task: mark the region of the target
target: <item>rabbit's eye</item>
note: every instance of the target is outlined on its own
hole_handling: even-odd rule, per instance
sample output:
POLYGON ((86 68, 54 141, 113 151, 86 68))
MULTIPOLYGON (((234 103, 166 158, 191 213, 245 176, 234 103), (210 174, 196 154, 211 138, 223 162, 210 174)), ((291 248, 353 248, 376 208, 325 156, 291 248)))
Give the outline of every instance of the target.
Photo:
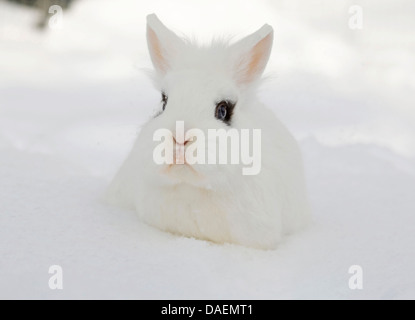
POLYGON ((167 95, 163 92, 162 93, 162 107, 164 112, 168 99, 167 95))
POLYGON ((215 117, 229 125, 232 116, 233 110, 235 103, 234 103, 230 101, 226 101, 224 100, 216 104, 215 117))
POLYGON ((217 110, 218 116, 218 118, 221 120, 225 120, 227 113, 227 107, 226 105, 222 105, 218 107, 218 112, 217 110))

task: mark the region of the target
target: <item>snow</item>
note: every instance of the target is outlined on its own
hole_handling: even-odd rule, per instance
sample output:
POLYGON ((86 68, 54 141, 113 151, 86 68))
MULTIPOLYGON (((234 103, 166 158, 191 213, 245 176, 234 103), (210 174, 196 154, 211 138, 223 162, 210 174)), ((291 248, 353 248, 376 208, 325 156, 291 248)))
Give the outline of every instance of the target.
POLYGON ((415 299, 415 98, 415 64, 413 2, 401 0, 390 7, 386 1, 363 1, 364 25, 363 30, 348 30, 348 6, 360 1, 336 3, 326 0, 313 5, 294 1, 277 3, 271 2, 201 1, 194 5, 184 2, 160 1, 140 5, 137 1, 81 0, 64 15, 64 29, 41 32, 30 28, 37 18, 34 10, 0 0, 0 298, 70 299, 75 298, 202 299, 309 299, 415 299), (313 208, 313 223, 307 230, 289 237, 274 251, 261 251, 233 245, 222 245, 174 236, 141 224, 134 212, 108 206, 102 199, 105 188, 125 157, 141 125, 153 112, 151 105, 160 98, 140 69, 150 66, 144 36, 146 13, 156 12, 166 24, 185 33, 208 39, 211 34, 248 34, 266 22, 274 26, 276 40, 268 71, 272 74, 261 90, 261 97, 287 125, 299 140, 304 154, 309 193, 313 208), (61 265, 63 270, 63 290, 51 290, 48 285, 50 265, 61 265), (352 264, 363 267, 363 290, 351 290, 348 285, 352 264), (235 18, 228 19, 229 10, 235 18))

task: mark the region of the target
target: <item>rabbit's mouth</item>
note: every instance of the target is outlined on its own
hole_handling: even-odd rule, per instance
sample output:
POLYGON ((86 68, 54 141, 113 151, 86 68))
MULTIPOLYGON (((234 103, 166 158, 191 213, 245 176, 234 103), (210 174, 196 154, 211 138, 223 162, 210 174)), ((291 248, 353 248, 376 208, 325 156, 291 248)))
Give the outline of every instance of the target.
POLYGON ((186 162, 183 164, 170 164, 165 166, 161 171, 162 174, 167 176, 175 180, 192 184, 198 184, 202 180, 204 180, 204 176, 191 165, 186 162))
POLYGON ((192 165, 191 165, 185 161, 184 162, 183 164, 177 164, 175 163, 167 165, 162 171, 163 173, 168 174, 172 172, 173 170, 188 171, 189 171, 197 175, 199 175, 198 171, 195 170, 192 165))

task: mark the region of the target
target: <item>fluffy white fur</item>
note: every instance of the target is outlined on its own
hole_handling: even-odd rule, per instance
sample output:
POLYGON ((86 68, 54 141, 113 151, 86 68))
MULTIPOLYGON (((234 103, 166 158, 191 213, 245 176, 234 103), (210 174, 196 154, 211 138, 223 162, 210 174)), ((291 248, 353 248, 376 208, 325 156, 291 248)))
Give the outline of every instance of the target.
POLYGON ((153 13, 147 17, 147 35, 149 50, 155 70, 154 80, 158 90, 166 92, 168 101, 165 111, 144 125, 131 152, 110 186, 108 193, 110 201, 126 207, 135 208, 142 220, 152 226, 177 234, 220 243, 233 243, 257 248, 274 249, 283 236, 304 226, 309 216, 301 156, 296 141, 270 110, 259 102, 255 92, 270 55, 273 37, 273 28, 266 24, 258 31, 231 45, 219 42, 213 43, 211 47, 202 47, 180 38, 164 26, 153 13), (186 165, 156 165, 153 160, 153 149, 159 142, 152 141, 155 129, 166 128, 174 132, 177 119, 185 122, 185 129, 198 128, 206 132, 210 128, 262 129, 262 171, 256 176, 242 176, 242 165, 196 164, 191 168, 186 165), (215 103, 222 99, 232 99, 237 101, 230 127, 214 117, 215 103))

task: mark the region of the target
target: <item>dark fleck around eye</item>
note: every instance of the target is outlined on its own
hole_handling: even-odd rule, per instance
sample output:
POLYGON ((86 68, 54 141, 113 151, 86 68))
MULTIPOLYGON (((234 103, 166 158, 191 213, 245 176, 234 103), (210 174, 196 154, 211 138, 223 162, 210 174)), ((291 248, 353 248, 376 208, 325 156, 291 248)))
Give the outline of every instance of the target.
POLYGON ((231 120, 235 103, 231 102, 232 101, 223 100, 216 104, 215 116, 217 119, 222 121, 229 125, 231 120))
POLYGON ((162 93, 162 107, 163 111, 165 110, 168 99, 167 95, 163 92, 162 93))

